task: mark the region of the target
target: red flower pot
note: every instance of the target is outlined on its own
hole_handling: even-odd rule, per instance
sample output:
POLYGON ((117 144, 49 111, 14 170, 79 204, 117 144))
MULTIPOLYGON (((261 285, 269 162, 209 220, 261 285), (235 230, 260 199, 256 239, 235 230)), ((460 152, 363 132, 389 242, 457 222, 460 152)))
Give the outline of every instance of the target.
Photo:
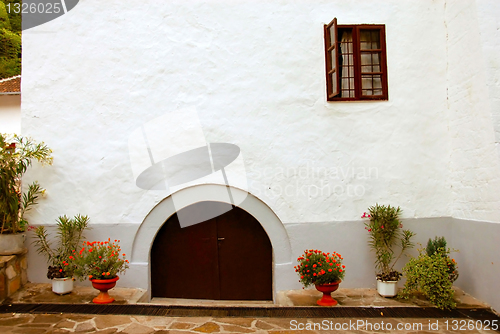
POLYGON ((340 283, 341 283, 341 279, 339 281, 331 283, 325 284, 321 284, 315 285, 316 289, 321 292, 323 293, 323 295, 321 299, 317 301, 317 304, 321 306, 333 306, 337 305, 337 301, 331 297, 331 293, 337 290, 340 283))
POLYGON ((99 304, 105 304, 113 302, 115 299, 109 296, 108 291, 108 290, 113 288, 116 284, 116 282, 119 278, 117 275, 115 278, 109 279, 92 279, 91 281, 94 288, 100 291, 99 295, 93 299, 93 302, 99 304))

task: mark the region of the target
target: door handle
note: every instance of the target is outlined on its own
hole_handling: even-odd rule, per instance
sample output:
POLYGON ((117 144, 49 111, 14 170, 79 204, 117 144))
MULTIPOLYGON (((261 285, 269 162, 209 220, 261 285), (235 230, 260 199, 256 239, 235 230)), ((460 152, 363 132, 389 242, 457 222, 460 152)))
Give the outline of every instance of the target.
POLYGON ((221 241, 226 239, 222 237, 218 237, 218 241, 221 241))

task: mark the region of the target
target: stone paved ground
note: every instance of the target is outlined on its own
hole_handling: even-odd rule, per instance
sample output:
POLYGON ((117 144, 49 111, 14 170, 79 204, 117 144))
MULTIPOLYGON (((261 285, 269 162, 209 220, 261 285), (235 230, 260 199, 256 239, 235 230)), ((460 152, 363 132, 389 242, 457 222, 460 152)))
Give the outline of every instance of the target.
MULTIPOLYGON (((37 284, 29 283, 9 298, 8 302, 17 303, 58 303, 81 304, 91 303, 92 299, 97 295, 97 290, 89 286, 76 286, 71 293, 64 295, 57 295, 52 292, 50 284, 37 284)), ((195 300, 154 298, 150 304, 185 305, 208 305, 231 306, 240 305, 273 307, 286 306, 317 306, 316 302, 322 294, 313 288, 278 292, 275 305, 270 302, 260 303, 212 301, 195 300)), ((410 300, 401 300, 394 298, 386 298, 379 296, 375 289, 356 289, 340 288, 331 295, 339 302, 338 307, 346 306, 351 307, 363 306, 368 307, 432 307, 432 305, 421 296, 410 300)), ((146 302, 145 295, 146 291, 141 289, 123 288, 118 287, 109 291, 110 295, 116 299, 115 304, 133 304, 146 302)), ((488 305, 463 292, 460 288, 455 288, 455 298, 458 307, 474 308, 479 307, 489 307, 488 305)))
MULTIPOLYGON (((363 319, 359 318, 305 319, 275 318, 243 318, 183 317, 67 314, 11 314, 0 314, 0 334, 20 333, 26 334, 73 333, 103 333, 107 334, 118 333, 134 334, 167 333, 175 334, 188 333, 269 333, 277 334, 294 333, 438 333, 495 333, 491 328, 478 330, 475 328, 484 327, 486 323, 467 319, 379 318, 363 319)), ((72 293, 62 296, 55 295, 48 284, 33 284, 29 283, 8 301, 16 303, 59 303, 82 304, 89 303, 97 293, 92 287, 76 287, 72 293)), ((396 299, 380 297, 373 289, 340 289, 331 295, 339 301, 338 307, 353 306, 387 307, 396 306, 415 306, 428 307, 430 303, 418 298, 412 301, 400 301, 396 299)), ((315 290, 294 290, 280 292, 277 297, 277 304, 263 304, 263 306, 314 306, 321 294, 315 290)), ((145 291, 138 289, 116 288, 109 292, 116 300, 115 304, 134 304, 143 299, 145 291)), ((456 299, 459 307, 486 307, 488 306, 457 289, 456 299)), ((158 300, 157 304, 194 304, 207 305, 207 302, 179 300, 158 300)))
MULTIPOLYGON (((448 319, 448 325, 445 319, 413 319, 409 318, 401 319, 380 318, 368 319, 339 318, 333 319, 299 319, 277 318, 246 318, 170 317, 107 315, 57 314, 0 314, 0 333, 5 334, 17 333, 30 334, 69 333, 101 333, 105 334, 120 333, 132 334, 169 333, 174 334, 199 333, 270 333, 275 334, 298 333, 431 333, 439 334, 450 333, 496 333, 491 330, 473 330, 467 329, 467 319, 448 319), (459 327, 465 324, 462 331, 459 327), (430 329, 429 324, 433 325, 430 329)), ((474 325, 481 325, 475 321, 474 325)))

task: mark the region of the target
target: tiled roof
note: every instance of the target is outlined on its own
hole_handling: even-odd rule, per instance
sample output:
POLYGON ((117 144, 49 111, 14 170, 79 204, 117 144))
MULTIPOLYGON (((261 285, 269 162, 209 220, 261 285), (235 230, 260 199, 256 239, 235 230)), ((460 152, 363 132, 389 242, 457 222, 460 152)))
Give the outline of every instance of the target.
POLYGON ((0 80, 0 94, 20 94, 21 75, 17 75, 19 76, 16 76, 0 80))

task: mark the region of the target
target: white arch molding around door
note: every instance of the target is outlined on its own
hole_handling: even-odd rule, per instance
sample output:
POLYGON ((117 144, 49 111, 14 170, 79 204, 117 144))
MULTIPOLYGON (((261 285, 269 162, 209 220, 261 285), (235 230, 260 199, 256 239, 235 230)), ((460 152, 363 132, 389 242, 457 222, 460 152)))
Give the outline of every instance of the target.
MULTIPOLYGON (((176 213, 176 211, 193 204, 204 201, 210 201, 227 202, 228 189, 226 185, 210 184, 205 184, 188 187, 175 192, 176 204, 180 198, 183 205, 182 207, 176 207, 171 196, 166 197, 151 210, 140 226, 133 241, 130 267, 129 271, 133 276, 135 285, 142 288, 147 288, 149 301, 151 292, 150 263, 150 251, 156 235, 166 220, 176 213)), ((291 285, 291 278, 295 279, 291 255, 291 245, 285 227, 272 209, 259 199, 250 193, 231 186, 231 194, 247 198, 237 206, 246 211, 259 221, 266 232, 271 242, 273 250, 273 293, 276 300, 276 291, 289 289, 291 285)))

